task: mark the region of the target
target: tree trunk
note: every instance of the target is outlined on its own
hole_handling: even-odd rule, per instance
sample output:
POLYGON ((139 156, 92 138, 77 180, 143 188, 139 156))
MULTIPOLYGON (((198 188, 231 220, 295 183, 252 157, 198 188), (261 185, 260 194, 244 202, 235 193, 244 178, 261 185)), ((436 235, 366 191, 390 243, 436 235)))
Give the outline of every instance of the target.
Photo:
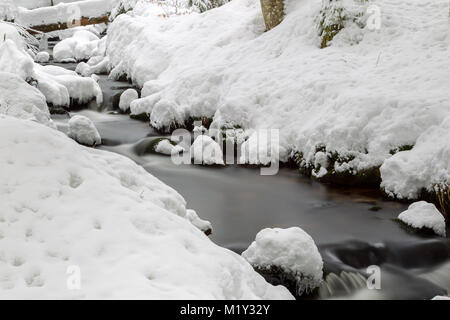
POLYGON ((261 0, 261 6, 266 27, 267 31, 275 27, 282 22, 285 14, 284 11, 284 0, 261 0))

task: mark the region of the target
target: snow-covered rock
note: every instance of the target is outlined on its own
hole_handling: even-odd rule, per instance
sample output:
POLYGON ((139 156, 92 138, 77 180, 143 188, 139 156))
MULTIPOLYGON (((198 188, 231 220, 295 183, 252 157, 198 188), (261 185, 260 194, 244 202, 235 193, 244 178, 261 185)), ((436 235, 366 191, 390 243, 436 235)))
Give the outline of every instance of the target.
POLYGON ((412 227, 417 229, 426 228, 433 230, 436 234, 445 237, 446 235, 446 226, 444 217, 437 209, 434 204, 423 201, 419 201, 414 203, 409 206, 407 210, 401 213, 398 217, 399 220, 412 227))
POLYGON ((207 235, 211 234, 213 230, 211 223, 209 221, 201 219, 194 210, 188 209, 186 212, 186 218, 196 227, 207 235))
POLYGON ((45 51, 43 51, 38 53, 37 53, 34 59, 36 63, 47 63, 49 61, 50 57, 49 53, 45 51))
POLYGON ((280 147, 279 134, 277 130, 257 130, 250 135, 249 139, 244 142, 241 146, 241 150, 240 163, 243 163, 257 165, 267 165, 271 163, 278 163, 278 161, 287 161, 288 155, 286 148, 280 147))
POLYGON ((106 57, 97 56, 92 58, 86 63, 87 62, 80 62, 77 66, 75 71, 79 74, 83 76, 90 76, 93 74, 107 74, 109 70, 109 59, 110 58, 106 57), (102 58, 99 61, 98 58, 102 58), (97 59, 92 59, 95 58, 97 59))
MULTIPOLYGON (((173 124, 182 124, 190 117, 214 117, 214 122, 246 129, 280 129, 280 147, 301 154, 304 166, 322 165, 316 161, 317 145, 323 145, 327 156, 340 155, 345 161, 329 169, 331 173, 354 175, 376 169, 392 156, 391 151, 409 145, 417 145, 421 135, 434 126, 439 126, 450 114, 450 79, 448 72, 450 65, 448 39, 448 5, 445 1, 421 0, 380 0, 378 4, 382 7, 381 28, 374 30, 370 27, 342 29, 328 48, 320 49, 321 39, 315 27, 320 14, 321 0, 286 1, 286 17, 280 25, 266 33, 259 0, 234 0, 223 6, 199 15, 195 13, 167 18, 159 16, 162 9, 153 4, 142 5, 132 13, 117 17, 108 30, 107 51, 114 74, 127 76, 143 88, 142 97, 153 97, 146 101, 152 123, 166 128, 173 124), (152 90, 144 90, 150 82, 152 90)), ((439 168, 440 158, 416 157, 414 166, 439 168)), ((400 183, 413 179, 422 179, 420 171, 410 170, 406 176, 398 175, 400 183)), ((323 176, 327 173, 318 166, 316 175, 323 176)), ((398 188, 399 195, 406 197, 403 188, 398 188)), ((442 145, 436 145, 436 152, 442 149, 442 145)))
POLYGON ((139 98, 138 92, 134 89, 130 89, 132 88, 126 90, 121 94, 119 103, 119 107, 122 112, 125 112, 129 110, 131 102, 139 98))
POLYGON ((167 155, 178 154, 183 151, 184 151, 184 148, 178 145, 174 145, 167 139, 163 139, 155 145, 155 152, 167 155))
POLYGON ((89 77, 81 77, 75 72, 61 67, 49 65, 45 66, 35 65, 36 78, 38 81, 38 89, 46 96, 47 102, 52 104, 55 106, 62 106, 69 107, 70 103, 70 99, 78 104, 86 104, 94 99, 99 106, 103 101, 103 93, 98 83, 93 79, 89 77))
POLYGON ((224 165, 223 157, 223 153, 221 148, 219 144, 210 137, 206 135, 199 135, 195 140, 190 149, 190 155, 193 160, 193 164, 216 165, 224 165))
POLYGON ((450 115, 440 120, 440 124, 432 126, 419 136, 414 146, 411 150, 398 152, 390 158, 386 160, 380 169, 382 180, 381 186, 388 194, 402 198, 416 199, 424 188, 430 193, 434 193, 436 188, 448 189, 450 185, 450 115))
POLYGON ((255 240, 242 255, 255 269, 263 273, 268 272, 270 274, 272 267, 291 276, 296 279, 296 286, 297 294, 300 295, 305 292, 308 293, 320 285, 323 275, 323 260, 313 239, 304 231, 298 227, 292 227, 287 229, 275 228, 267 228, 260 231, 256 236, 255 240))
MULTIPOLYGON (((36 83, 37 88, 45 96, 47 103, 57 107, 64 107, 69 108, 71 100, 79 104, 85 104, 95 99, 98 105, 103 102, 103 95, 100 87, 97 82, 90 78, 85 78, 80 76, 75 72, 61 67, 48 65, 42 66, 34 62, 30 56, 26 51, 24 45, 19 36, 19 40, 14 40, 8 39, 0 44, 0 72, 6 72, 15 74, 22 79, 32 83, 36 83)), ((8 34, 14 34, 9 25, 7 25, 8 34)), ((0 31, 4 28, 2 23, 0 23, 0 31)))
POLYGON ((18 76, 10 73, 0 72, 0 113, 22 119, 26 119, 38 122, 52 128, 56 128, 50 117, 49 111, 46 102, 45 98, 40 91, 27 83, 18 76))
POLYGON ((7 170, 0 170, 0 252, 0 299, 222 299, 293 299, 286 288, 269 285, 241 256, 216 245, 186 219, 185 201, 179 194, 130 160, 117 154, 80 146, 62 133, 33 122, 21 120, 6 116, 0 116, 0 166, 7 170), (76 282, 77 275, 81 281, 79 290, 69 290, 76 282))
POLYGON ((81 30, 74 33, 72 37, 64 39, 56 44, 53 50, 53 57, 56 62, 62 62, 87 60, 93 56, 95 51, 98 47, 100 39, 93 33, 87 30, 81 30))
POLYGON ((100 145, 101 143, 101 138, 99 133, 93 122, 85 116, 79 115, 75 115, 69 120, 68 125, 68 135, 73 139, 81 144, 89 146, 100 145))
POLYGON ((12 73, 17 75, 24 80, 30 80, 35 77, 34 70, 34 64, 33 60, 26 52, 23 47, 19 47, 17 43, 12 40, 8 39, 5 41, 1 40, 0 45, 0 72, 5 72, 12 73))

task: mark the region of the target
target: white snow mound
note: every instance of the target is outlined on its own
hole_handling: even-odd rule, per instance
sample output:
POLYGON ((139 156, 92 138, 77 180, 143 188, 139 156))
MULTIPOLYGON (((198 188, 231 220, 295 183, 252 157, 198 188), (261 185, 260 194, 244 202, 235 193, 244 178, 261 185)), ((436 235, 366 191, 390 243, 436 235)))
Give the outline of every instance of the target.
POLYGON ((126 90, 121 94, 119 103, 119 107, 122 112, 127 112, 125 111, 129 110, 131 102, 139 98, 138 92, 134 89, 130 89, 132 88, 126 90))
POLYGON ((101 143, 101 138, 99 133, 93 122, 85 116, 79 115, 75 115, 69 120, 68 125, 68 135, 73 139, 81 144, 89 146, 100 145, 101 143))
POLYGON ((40 63, 45 63, 49 62, 50 56, 48 52, 44 51, 40 52, 38 52, 34 58, 35 62, 40 63))
POLYGON ((7 169, 0 171, 0 294, 1 299, 218 299, 293 299, 285 287, 268 285, 241 256, 216 245, 186 219, 185 201, 178 193, 158 180, 128 158, 112 153, 81 146, 62 133, 33 122, 0 115, 0 167, 7 169), (68 285, 78 274, 81 281, 79 290, 69 290, 68 285), (68 270, 79 270, 76 274, 67 274, 68 270))
POLYGON ((298 288, 299 292, 310 291, 317 287, 321 283, 323 275, 323 260, 313 239, 304 231, 298 227, 292 227, 287 229, 275 228, 267 228, 260 231, 256 236, 255 240, 241 255, 255 267, 263 269, 270 268, 271 266, 278 267, 285 271, 297 277, 301 286, 298 288))
POLYGON ((190 155, 194 162, 194 164, 215 165, 224 165, 223 157, 223 153, 221 148, 219 144, 210 137, 206 135, 199 135, 195 140, 190 149, 190 155))
POLYGON ((52 128, 57 128, 51 119, 45 98, 40 91, 27 83, 18 76, 12 73, 0 72, 0 113, 22 119, 26 119, 38 122, 52 128))
POLYGON ((434 204, 423 201, 419 201, 410 205, 407 210, 401 213, 398 217, 398 219, 410 226, 419 229, 426 227, 434 231, 438 235, 445 237, 446 235, 446 226, 444 217, 437 209, 434 204))

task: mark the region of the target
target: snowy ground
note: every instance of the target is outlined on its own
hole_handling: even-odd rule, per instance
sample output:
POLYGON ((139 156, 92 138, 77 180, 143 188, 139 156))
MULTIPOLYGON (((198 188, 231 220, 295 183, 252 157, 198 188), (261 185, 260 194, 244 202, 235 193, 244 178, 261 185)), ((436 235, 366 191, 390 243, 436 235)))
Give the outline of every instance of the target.
POLYGON ((450 118, 449 38, 447 1, 407 1, 379 0, 370 2, 381 7, 381 26, 377 31, 351 26, 341 31, 328 48, 320 49, 320 39, 315 28, 321 5, 319 0, 288 1, 285 21, 266 33, 258 0, 234 0, 226 5, 200 14, 162 16, 161 8, 152 4, 138 6, 133 13, 119 16, 108 30, 107 54, 114 68, 111 74, 119 76, 125 74, 143 89, 143 99, 137 110, 146 110, 153 124, 165 129, 173 122, 182 123, 190 117, 213 117, 216 124, 247 129, 266 128, 280 128, 281 150, 301 156, 300 165, 313 171, 317 178, 344 173, 357 174, 381 167, 382 186, 390 195, 406 198, 416 198, 423 187, 432 190, 433 184, 448 185, 450 178, 448 156, 450 139, 443 137, 450 118), (439 143, 430 145, 434 135, 438 136, 439 143), (391 179, 393 168, 401 173, 391 179))
POLYGON ((129 159, 112 153, 82 147, 62 133, 32 121, 0 116, 0 164, 8 170, 0 170, 0 201, 2 205, 0 216, 0 297, 6 299, 23 298, 102 298, 178 299, 187 298, 220 299, 251 299, 264 298, 287 299, 292 298, 285 288, 272 286, 265 282, 243 258, 214 244, 199 230, 188 221, 184 199, 172 189, 159 181, 129 159), (66 284, 70 277, 65 273, 71 265, 81 270, 81 290, 71 290, 66 284))

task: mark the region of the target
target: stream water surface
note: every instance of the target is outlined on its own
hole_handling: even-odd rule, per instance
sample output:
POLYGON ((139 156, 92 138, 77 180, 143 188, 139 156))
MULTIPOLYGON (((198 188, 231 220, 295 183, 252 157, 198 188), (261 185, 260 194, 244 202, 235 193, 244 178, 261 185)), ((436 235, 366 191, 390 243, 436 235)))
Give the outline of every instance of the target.
MULTIPOLYGON (((127 115, 113 112, 119 94, 132 85, 125 82, 112 81, 105 76, 100 76, 100 84, 104 93, 104 105, 102 111, 87 109, 72 113, 83 114, 94 122, 102 136, 103 144, 100 149, 118 153, 130 158, 149 172, 176 190, 186 199, 189 208, 195 209, 201 218, 211 221, 214 229, 210 238, 219 245, 240 253, 253 241, 257 232, 266 227, 284 227, 299 226, 314 238, 324 259, 326 280, 315 298, 413 299, 427 299, 450 292, 450 239, 430 235, 420 235, 404 228, 394 220, 398 214, 407 208, 406 204, 385 200, 377 190, 360 188, 339 187, 323 184, 302 176, 294 169, 282 168, 276 176, 261 176, 259 170, 230 164, 224 168, 173 164, 170 157, 156 154, 142 154, 138 147, 160 137, 147 123, 132 119, 127 115), (366 285, 367 267, 373 265, 381 266, 381 290, 368 290, 366 285)), ((54 114, 53 118, 61 131, 67 131, 68 116, 54 114)), ((66 68, 74 70, 76 64, 64 64, 66 68)))

